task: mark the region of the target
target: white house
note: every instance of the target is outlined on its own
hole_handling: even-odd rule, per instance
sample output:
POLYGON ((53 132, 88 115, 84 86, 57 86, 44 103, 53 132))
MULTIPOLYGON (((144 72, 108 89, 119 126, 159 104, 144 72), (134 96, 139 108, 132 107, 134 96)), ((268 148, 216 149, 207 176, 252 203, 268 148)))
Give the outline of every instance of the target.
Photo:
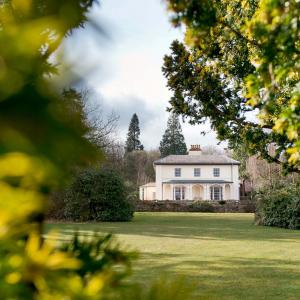
POLYGON ((238 168, 240 163, 224 155, 215 154, 211 155, 203 154, 199 145, 192 145, 188 155, 170 155, 154 162, 156 177, 156 182, 147 184, 140 187, 140 199, 143 200, 231 200, 239 200, 239 189, 240 185, 238 168))

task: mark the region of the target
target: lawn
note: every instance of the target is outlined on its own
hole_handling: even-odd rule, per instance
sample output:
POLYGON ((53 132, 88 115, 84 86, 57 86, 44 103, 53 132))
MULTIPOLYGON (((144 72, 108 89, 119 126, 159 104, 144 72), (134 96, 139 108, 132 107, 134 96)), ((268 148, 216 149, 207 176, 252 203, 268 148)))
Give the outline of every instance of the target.
POLYGON ((253 214, 221 214, 199 213, 136 213, 134 221, 126 223, 53 224, 48 224, 47 229, 59 229, 62 234, 62 238, 67 240, 74 230, 85 235, 92 235, 93 231, 114 233, 121 242, 129 249, 138 250, 140 254, 139 260, 135 263, 133 280, 146 284, 150 280, 154 280, 161 277, 172 278, 177 275, 183 275, 196 289, 198 296, 203 295, 207 299, 300 299, 300 231, 295 231, 257 226, 253 225, 253 214))

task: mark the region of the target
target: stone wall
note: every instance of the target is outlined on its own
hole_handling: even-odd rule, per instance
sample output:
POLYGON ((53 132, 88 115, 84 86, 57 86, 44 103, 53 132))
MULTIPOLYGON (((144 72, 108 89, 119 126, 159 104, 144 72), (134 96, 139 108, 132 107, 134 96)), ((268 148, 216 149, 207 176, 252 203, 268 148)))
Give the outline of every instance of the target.
POLYGON ((236 212, 253 213, 255 210, 255 206, 254 202, 249 199, 244 199, 240 201, 231 200, 225 201, 171 201, 167 200, 163 201, 137 201, 136 211, 141 212, 215 212, 220 213, 229 212, 233 213, 236 212))

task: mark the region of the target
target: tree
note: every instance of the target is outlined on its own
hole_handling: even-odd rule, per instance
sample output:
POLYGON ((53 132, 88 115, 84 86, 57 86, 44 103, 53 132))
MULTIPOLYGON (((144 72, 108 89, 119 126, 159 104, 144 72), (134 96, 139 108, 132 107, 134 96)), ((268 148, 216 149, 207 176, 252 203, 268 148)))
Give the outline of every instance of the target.
POLYGON ((122 173, 124 168, 124 158, 125 150, 124 143, 119 141, 118 138, 110 143, 110 145, 105 148, 105 164, 116 170, 117 170, 122 173))
POLYGON ((155 173, 153 165, 153 162, 158 159, 160 155, 158 151, 133 151, 126 154, 124 161, 124 174, 126 179, 132 183, 135 188, 141 185, 155 180, 155 173))
MULTIPOLYGON (((236 145, 232 150, 228 150, 228 155, 232 158, 240 162, 239 169, 239 177, 241 181, 240 194, 242 195, 246 195, 246 182, 249 181, 250 177, 249 170, 248 171, 249 163, 249 158, 250 158, 247 152, 245 145, 241 143, 241 144, 236 145)), ((253 186, 251 183, 251 190, 253 186)), ((268 164, 265 160, 264 163, 268 164)))
POLYGON ((248 171, 247 168, 247 164, 249 160, 250 157, 249 156, 247 153, 247 149, 246 149, 244 144, 239 144, 231 151, 230 156, 234 159, 240 162, 239 169, 239 174, 240 178, 244 181, 244 180, 249 179, 250 176, 248 171))
POLYGON ((85 89, 80 92, 83 104, 84 111, 86 118, 90 131, 87 137, 90 141, 107 154, 116 143, 117 129, 119 118, 113 111, 105 116, 101 104, 98 102, 92 101, 90 95, 90 90, 85 89))
POLYGON ((169 116, 169 118, 167 124, 167 128, 161 140, 159 150, 160 148, 161 157, 164 157, 173 154, 186 154, 187 152, 187 148, 182 131, 181 125, 177 114, 173 113, 169 116))
POLYGON ((67 218, 76 221, 130 221, 133 217, 134 209, 134 205, 128 201, 124 183, 120 174, 113 169, 107 168, 101 168, 99 169, 89 169, 79 172, 73 181, 67 192, 65 212, 67 218))
POLYGON ((176 41, 171 44, 171 55, 165 56, 163 71, 168 80, 168 86, 174 92, 170 102, 172 111, 179 113, 188 118, 192 124, 202 123, 209 117, 213 128, 217 132, 219 140, 228 140, 231 148, 243 141, 249 154, 257 154, 271 162, 282 164, 286 171, 299 171, 300 151, 300 141, 299 137, 300 127, 299 116, 300 112, 299 73, 298 67, 300 58, 298 19, 300 7, 297 1, 243 0, 199 1, 187 0, 167 0, 173 24, 177 26, 184 24, 186 28, 186 45, 176 41), (268 154, 268 146, 271 142, 277 144, 274 155, 268 154))
POLYGON ((155 181, 155 179, 156 173, 155 175, 154 161, 158 160, 160 157, 160 151, 158 150, 149 150, 151 151, 147 151, 147 160, 146 164, 144 168, 145 172, 145 179, 146 177, 145 183, 152 182, 150 181, 155 181))
POLYGON ((134 151, 143 150, 144 148, 139 139, 140 134, 139 121, 138 117, 136 113, 134 113, 131 119, 129 126, 126 143, 126 148, 125 146, 126 153, 128 153, 134 151))
POLYGON ((144 170, 147 160, 147 153, 144 151, 137 151, 135 150, 130 152, 125 155, 124 166, 124 173, 126 180, 130 181, 133 185, 137 187, 138 186, 142 183, 144 183, 144 170))
POLYGON ((212 145, 207 145, 209 146, 205 146, 201 147, 202 151, 203 154, 214 155, 214 154, 219 155, 224 154, 224 150, 221 149, 216 146, 212 145))

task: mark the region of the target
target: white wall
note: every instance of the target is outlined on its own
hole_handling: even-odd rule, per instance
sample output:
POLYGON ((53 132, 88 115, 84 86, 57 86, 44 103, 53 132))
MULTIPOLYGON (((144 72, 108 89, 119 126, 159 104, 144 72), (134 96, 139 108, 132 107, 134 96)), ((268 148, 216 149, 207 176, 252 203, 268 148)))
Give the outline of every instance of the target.
POLYGON ((239 200, 239 182, 238 165, 201 165, 203 166, 195 165, 155 165, 156 173, 156 199, 162 199, 162 182, 170 180, 221 180, 233 182, 230 189, 230 198, 233 200, 239 200), (213 177, 213 168, 220 168, 220 177, 213 177), (194 168, 201 168, 201 173, 200 177, 194 177, 194 168), (175 168, 181 168, 181 177, 175 177, 175 168))
POLYGON ((147 187, 141 186, 139 190, 139 194, 140 200, 156 200, 156 187, 154 186, 145 186, 147 187), (144 191, 144 199, 143 196, 143 189, 144 191))
POLYGON ((160 165, 156 165, 155 167, 156 181, 156 197, 158 200, 162 200, 162 180, 163 182, 162 173, 162 167, 164 166, 160 165))
POLYGON ((237 165, 233 165, 233 190, 231 194, 232 194, 232 200, 240 200, 240 188, 239 171, 239 166, 237 165))
POLYGON ((157 165, 155 170, 161 169, 159 176, 163 181, 170 180, 178 180, 182 179, 186 180, 190 179, 191 180, 220 180, 233 181, 238 179, 238 166, 236 165, 230 166, 232 165, 201 165, 203 166, 195 165, 157 165), (201 177, 194 177, 194 168, 201 168, 201 177), (213 168, 220 168, 220 177, 214 177, 213 175, 213 168), (181 168, 181 177, 175 177, 174 172, 175 168, 181 168))

